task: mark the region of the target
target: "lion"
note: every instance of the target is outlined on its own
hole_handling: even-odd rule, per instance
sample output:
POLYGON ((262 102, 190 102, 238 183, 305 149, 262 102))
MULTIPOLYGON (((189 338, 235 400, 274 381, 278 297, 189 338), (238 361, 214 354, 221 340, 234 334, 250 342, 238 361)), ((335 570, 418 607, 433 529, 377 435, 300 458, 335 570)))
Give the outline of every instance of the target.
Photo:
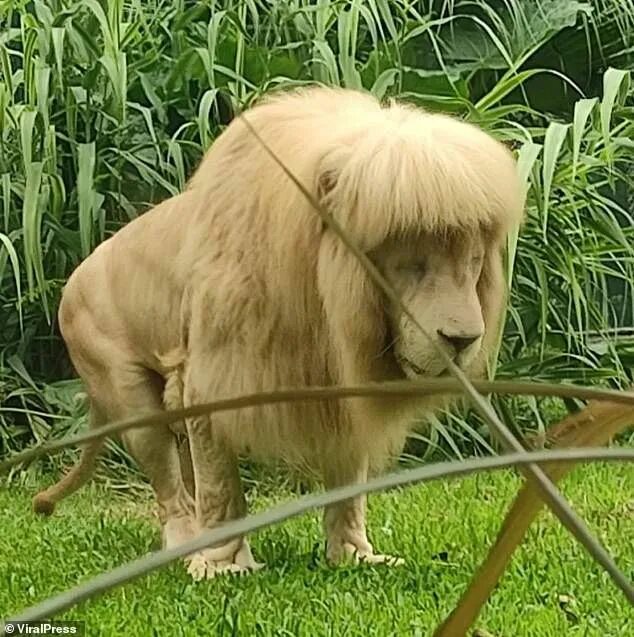
MULTIPOLYGON (((503 252, 508 234, 523 221, 524 193, 511 151, 473 124, 397 101, 383 103, 362 91, 313 86, 266 96, 243 114, 263 141, 335 219, 391 283, 426 334, 379 290, 363 267, 241 119, 235 119, 213 143, 184 190, 129 223, 95 249, 68 278, 59 309, 59 325, 73 363, 85 385, 90 402, 90 427, 160 409, 188 406, 238 394, 302 386, 345 385, 440 376, 448 369, 439 347, 470 377, 482 376, 495 345, 505 300, 503 252)), ((365 481, 369 473, 383 470, 402 449, 415 416, 434 412, 446 399, 392 397, 267 405, 187 419, 177 425, 127 430, 121 438, 146 475, 157 498, 164 547, 173 547, 221 523, 245 516, 247 509, 238 469, 238 459, 278 460, 319 473, 327 488, 365 481)), ((397 562, 375 550, 367 537, 364 496, 325 508, 323 520, 327 561, 397 562)), ((241 537, 187 557, 188 570, 195 579, 259 569, 246 538, 241 537)), ((60 482, 34 497, 35 510, 51 514, 55 503, 87 481, 101 444, 87 444, 77 465, 60 482)))

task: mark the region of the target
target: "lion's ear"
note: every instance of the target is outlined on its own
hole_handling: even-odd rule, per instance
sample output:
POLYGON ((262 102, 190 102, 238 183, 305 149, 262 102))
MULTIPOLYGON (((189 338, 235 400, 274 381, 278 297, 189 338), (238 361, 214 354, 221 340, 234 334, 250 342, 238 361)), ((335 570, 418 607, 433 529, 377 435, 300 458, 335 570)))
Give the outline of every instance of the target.
POLYGON ((330 169, 331 170, 326 170, 319 175, 317 185, 317 193, 318 199, 321 203, 330 194, 337 184, 337 179, 338 175, 336 170, 330 169))
MULTIPOLYGON (((332 203, 330 197, 330 195, 337 185, 338 175, 338 170, 330 168, 324 170, 318 174, 316 190, 318 203, 325 208, 328 212, 332 212, 332 203)), ((327 226, 326 222, 322 222, 322 232, 326 230, 327 226)))
POLYGON ((344 184, 340 183, 346 179, 346 167, 350 159, 353 148, 352 144, 340 144, 330 149, 319 159, 315 173, 316 177, 315 190, 317 198, 320 204, 333 215, 337 215, 338 200, 341 195, 339 186, 344 184))
POLYGON ((350 158, 352 150, 352 145, 346 144, 340 144, 331 148, 320 158, 316 167, 317 188, 316 189, 319 200, 322 201, 328 197, 336 187, 345 168, 350 158))

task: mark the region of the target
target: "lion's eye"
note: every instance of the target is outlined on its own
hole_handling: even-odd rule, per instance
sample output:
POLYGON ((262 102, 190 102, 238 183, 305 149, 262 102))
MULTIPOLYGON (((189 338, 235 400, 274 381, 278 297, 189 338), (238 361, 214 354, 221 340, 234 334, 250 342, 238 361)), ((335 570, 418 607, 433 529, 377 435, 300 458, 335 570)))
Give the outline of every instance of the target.
POLYGON ((425 275, 427 269, 425 261, 420 260, 418 261, 410 262, 402 264, 399 269, 402 273, 419 277, 421 277, 425 275))
POLYGON ((484 259, 483 255, 479 254, 481 255, 477 255, 472 258, 472 266, 476 269, 480 268, 482 265, 484 259))

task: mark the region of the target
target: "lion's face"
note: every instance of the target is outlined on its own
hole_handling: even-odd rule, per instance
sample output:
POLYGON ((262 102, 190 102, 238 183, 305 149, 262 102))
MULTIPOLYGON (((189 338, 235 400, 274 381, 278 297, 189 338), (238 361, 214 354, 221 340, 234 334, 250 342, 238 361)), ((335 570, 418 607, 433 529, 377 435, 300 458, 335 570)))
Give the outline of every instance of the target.
MULTIPOLYGON (((442 237, 426 236, 401 240, 390 240, 377 249, 371 257, 399 294, 403 302, 434 341, 441 346, 457 365, 466 370, 480 352, 485 329, 483 314, 477 288, 482 271, 485 254, 485 238, 478 234, 442 237)), ((434 343, 424 336, 410 318, 389 304, 388 310, 389 340, 386 344, 391 350, 403 372, 409 378, 437 376, 446 371, 446 365, 434 343)))

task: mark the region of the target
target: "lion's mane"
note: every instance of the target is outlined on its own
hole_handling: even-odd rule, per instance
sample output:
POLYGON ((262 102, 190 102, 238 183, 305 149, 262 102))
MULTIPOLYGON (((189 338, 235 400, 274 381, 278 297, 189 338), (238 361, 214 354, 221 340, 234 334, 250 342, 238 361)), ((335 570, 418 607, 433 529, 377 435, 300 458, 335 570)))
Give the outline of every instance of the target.
MULTIPOLYGON (((245 392, 305 385, 352 384, 398 378, 400 373, 385 349, 387 333, 385 301, 357 260, 323 223, 311 205, 238 117, 214 143, 189 183, 191 221, 185 249, 191 268, 187 298, 192 298, 182 324, 181 361, 165 367, 165 375, 181 379, 167 386, 184 387, 184 403, 245 392), (187 395, 186 353, 202 346, 210 349, 210 396, 187 395), (200 330, 188 330, 189 320, 195 312, 207 312, 200 330)), ((482 373, 498 328, 505 294, 501 255, 507 233, 521 221, 523 197, 511 152, 483 131, 459 120, 398 103, 383 105, 366 93, 312 87, 268 98, 244 115, 276 156, 312 191, 363 250, 370 251, 389 238, 424 232, 442 234, 451 230, 486 231, 488 239, 484 268, 478 288, 486 329, 482 354, 471 373, 482 373)), ((260 457, 282 456, 294 463, 313 466, 345 460, 351 454, 368 453, 375 468, 401 447, 414 410, 433 407, 433 401, 351 399, 339 402, 291 404, 239 411, 214 418, 238 448, 260 457)))

